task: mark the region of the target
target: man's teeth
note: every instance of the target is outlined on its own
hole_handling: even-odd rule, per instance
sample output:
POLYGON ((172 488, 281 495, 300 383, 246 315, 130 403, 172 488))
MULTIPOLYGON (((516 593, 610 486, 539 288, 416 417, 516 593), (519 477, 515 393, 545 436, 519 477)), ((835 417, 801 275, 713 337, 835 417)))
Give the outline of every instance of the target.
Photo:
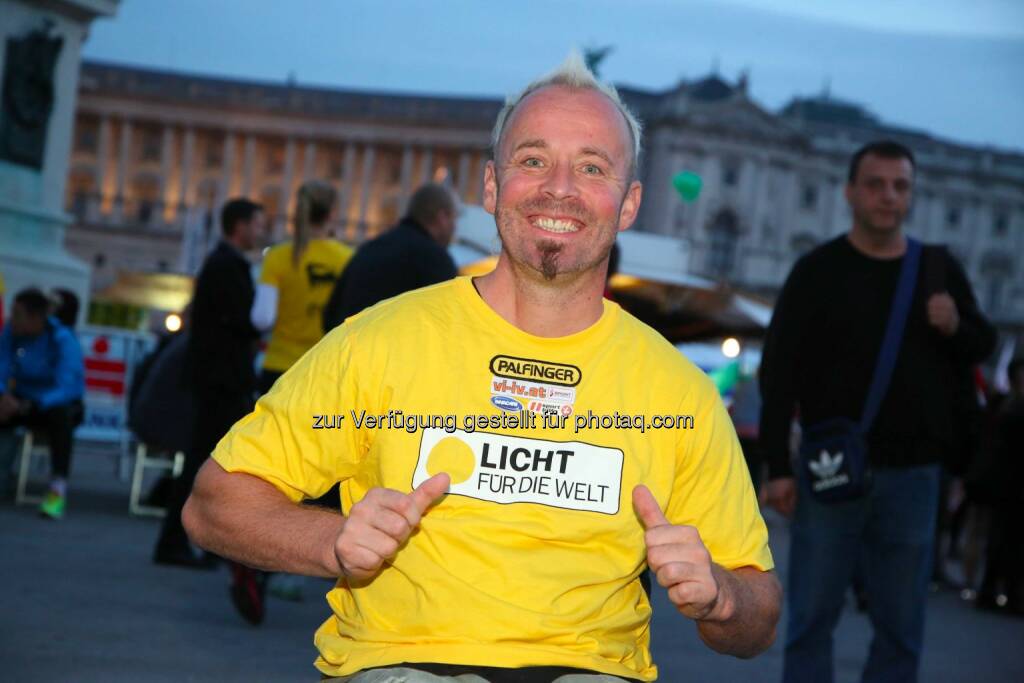
POLYGON ((538 218, 535 222, 536 226, 550 232, 560 233, 577 232, 579 229, 577 225, 570 221, 559 220, 548 218, 538 218))

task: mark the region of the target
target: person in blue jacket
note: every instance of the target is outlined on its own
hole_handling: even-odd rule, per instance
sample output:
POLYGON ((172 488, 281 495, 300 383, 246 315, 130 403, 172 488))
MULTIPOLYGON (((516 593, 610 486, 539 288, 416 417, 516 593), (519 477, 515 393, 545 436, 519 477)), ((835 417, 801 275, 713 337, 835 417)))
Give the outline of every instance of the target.
POLYGON ((28 288, 15 295, 10 322, 0 334, 0 417, 0 431, 7 431, 23 425, 44 436, 49 443, 51 459, 51 485, 40 508, 41 514, 56 519, 63 517, 71 457, 73 428, 81 421, 84 374, 82 353, 74 332, 49 315, 50 301, 40 289, 28 288))

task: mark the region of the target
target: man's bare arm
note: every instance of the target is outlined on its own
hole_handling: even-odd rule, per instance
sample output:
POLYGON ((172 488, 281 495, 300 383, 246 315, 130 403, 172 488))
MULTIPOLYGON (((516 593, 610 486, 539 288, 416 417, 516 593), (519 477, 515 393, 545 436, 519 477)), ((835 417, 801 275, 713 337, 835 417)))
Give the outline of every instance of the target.
POLYGON ((753 567, 744 567, 728 570, 716 564, 711 569, 719 588, 717 602, 708 617, 697 621, 698 632, 701 638, 709 647, 717 652, 743 658, 753 657, 765 651, 775 641, 777 624, 780 614, 782 589, 774 572, 764 572, 753 567))
POLYGON ((646 530, 644 538, 647 549, 647 563, 660 585, 667 589, 668 597, 681 613, 697 622, 698 631, 703 641, 717 652, 745 658, 756 656, 768 648, 774 640, 781 607, 781 588, 774 574, 749 567, 728 570, 713 562, 695 526, 672 525, 665 517, 654 497, 645 486, 639 485, 633 491, 634 507, 646 530))
POLYGON ((271 484, 251 475, 227 472, 211 459, 201 469, 190 497, 182 513, 183 522, 190 537, 199 545, 218 554, 259 569, 335 578, 342 575, 358 580, 369 580, 394 556, 417 527, 423 514, 446 493, 450 482, 447 474, 438 474, 423 482, 411 494, 378 487, 369 490, 361 500, 353 505, 348 517, 324 509, 296 505, 271 484))
POLYGON ((257 477, 242 473, 228 473, 214 459, 209 459, 200 470, 192 492, 182 512, 182 521, 189 536, 198 545, 219 555, 258 569, 335 578, 342 574, 334 549, 335 543, 347 520, 340 513, 320 508, 294 504, 277 488, 257 477))

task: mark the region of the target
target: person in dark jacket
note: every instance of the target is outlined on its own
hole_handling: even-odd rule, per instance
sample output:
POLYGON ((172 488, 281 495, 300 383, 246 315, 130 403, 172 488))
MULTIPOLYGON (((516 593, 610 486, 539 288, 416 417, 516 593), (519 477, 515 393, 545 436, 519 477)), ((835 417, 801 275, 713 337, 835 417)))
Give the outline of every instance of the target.
POLYGON ((372 305, 405 292, 452 279, 457 275, 455 265, 446 249, 454 233, 458 211, 457 200, 448 188, 437 184, 427 184, 420 187, 411 198, 406 216, 392 229, 362 245, 349 263, 335 287, 323 313, 323 329, 328 332, 349 317, 372 305))
POLYGON ((1024 526, 1021 522, 1021 512, 1024 507, 1024 358, 1017 358, 1010 363, 1008 369, 1010 393, 995 400, 990 470, 985 478, 989 481, 988 494, 992 509, 992 522, 986 550, 986 561, 983 581, 977 595, 977 607, 1003 611, 1018 616, 1024 616, 1024 526))
POLYGON ((793 515, 783 679, 786 683, 832 681, 832 637, 854 569, 861 568, 874 635, 863 677, 864 681, 916 681, 923 640, 925 608, 939 495, 940 468, 954 442, 955 388, 964 367, 980 362, 994 350, 996 332, 980 313, 963 270, 944 248, 925 247, 890 382, 865 441, 874 483, 866 495, 841 502, 822 502, 812 492, 840 480, 833 476, 843 458, 827 461, 828 451, 796 476, 790 461, 788 443, 792 418, 797 407, 804 427, 833 419, 860 420, 908 245, 901 226, 911 204, 915 165, 910 149, 888 140, 864 146, 852 157, 845 193, 853 215, 851 231, 814 249, 795 264, 778 298, 764 346, 760 378, 763 403, 759 438, 769 471, 762 498, 784 515, 793 515), (943 292, 927 287, 928 264, 943 259, 943 292))
POLYGON ((264 229, 264 214, 260 205, 245 199, 233 199, 226 203, 221 212, 223 238, 206 259, 197 278, 191 308, 191 325, 185 357, 183 379, 190 384, 195 400, 196 417, 183 471, 175 481, 154 555, 155 563, 203 568, 207 564, 193 553, 180 519, 181 510, 191 490, 195 475, 216 444, 235 422, 251 410, 255 388, 254 360, 258 334, 250 321, 254 289, 249 262, 243 254, 255 246, 257 237, 264 229))
POLYGON ((64 515, 68 477, 70 471, 73 429, 81 420, 84 389, 84 371, 82 354, 77 339, 71 330, 49 315, 50 301, 42 291, 30 287, 15 296, 11 320, 0 336, 0 430, 8 431, 22 425, 30 427, 35 433, 45 436, 49 443, 51 459, 51 482, 40 508, 40 513, 55 520, 64 515))

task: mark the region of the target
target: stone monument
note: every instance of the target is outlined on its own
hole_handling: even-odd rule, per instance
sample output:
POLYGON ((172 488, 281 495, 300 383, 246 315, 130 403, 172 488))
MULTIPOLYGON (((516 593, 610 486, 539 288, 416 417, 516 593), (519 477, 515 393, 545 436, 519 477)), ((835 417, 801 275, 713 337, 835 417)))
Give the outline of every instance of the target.
POLYGON ((10 310, 11 297, 23 287, 36 286, 49 290, 58 286, 77 292, 85 312, 89 289, 89 267, 64 251, 64 231, 72 218, 64 211, 65 190, 77 90, 81 48, 93 19, 113 16, 119 0, 0 0, 0 73, 2 80, 0 87, 0 275, 5 283, 5 310, 10 310))

